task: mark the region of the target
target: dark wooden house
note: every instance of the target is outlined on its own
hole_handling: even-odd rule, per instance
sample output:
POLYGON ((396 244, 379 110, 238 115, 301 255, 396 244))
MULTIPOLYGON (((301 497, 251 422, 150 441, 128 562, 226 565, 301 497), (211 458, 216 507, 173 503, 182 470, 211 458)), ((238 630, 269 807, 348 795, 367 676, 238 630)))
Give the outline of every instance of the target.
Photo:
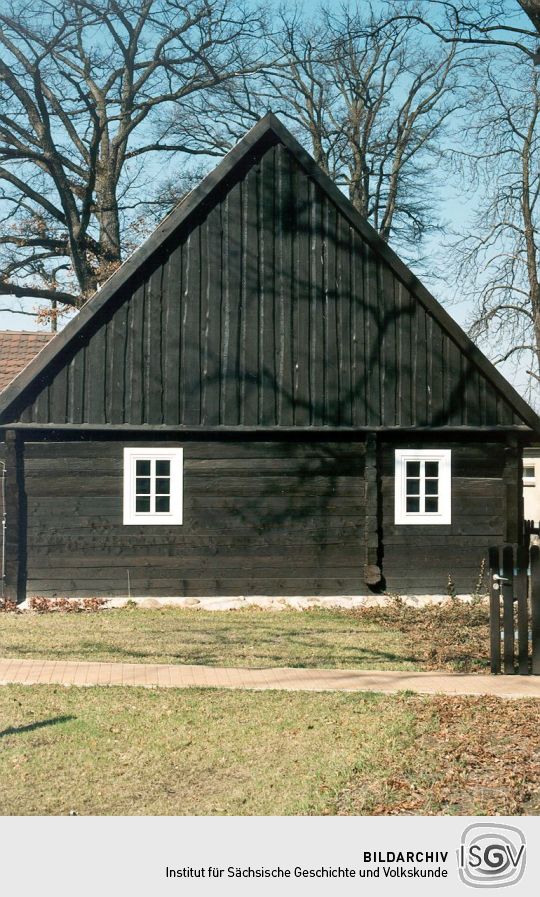
POLYGON ((5 590, 8 595, 125 596, 144 596, 291 595, 361 595, 375 589, 421 594, 444 593, 449 572, 459 592, 471 592, 487 546, 519 539, 522 527, 522 447, 540 432, 537 416, 278 121, 271 114, 258 123, 198 188, 191 192, 71 321, 9 385, 0 397, 0 422, 5 438, 6 484, 5 590))

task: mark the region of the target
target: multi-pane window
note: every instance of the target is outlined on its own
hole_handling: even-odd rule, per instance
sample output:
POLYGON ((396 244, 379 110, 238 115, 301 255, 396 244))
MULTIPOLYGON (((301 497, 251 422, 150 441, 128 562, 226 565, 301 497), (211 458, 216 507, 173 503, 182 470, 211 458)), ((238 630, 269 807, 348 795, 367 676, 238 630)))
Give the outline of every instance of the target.
POLYGON ((437 513, 439 509, 439 461, 410 460, 405 462, 406 466, 406 513, 437 513))
POLYGON ((451 522, 451 452, 447 450, 432 451, 424 450, 395 450, 395 523, 401 524, 410 523, 430 523, 439 524, 451 522))
POLYGON ((125 448, 124 453, 124 524, 182 524, 182 473, 183 453, 182 449, 151 449, 125 448))

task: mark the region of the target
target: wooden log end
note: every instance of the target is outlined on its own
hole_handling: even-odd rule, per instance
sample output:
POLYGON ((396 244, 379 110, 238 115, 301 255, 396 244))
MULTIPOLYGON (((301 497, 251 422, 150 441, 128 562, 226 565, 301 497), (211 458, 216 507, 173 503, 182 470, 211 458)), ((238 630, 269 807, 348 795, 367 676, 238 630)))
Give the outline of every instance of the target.
POLYGON ((382 579, 382 573, 379 565, 369 564, 364 566, 364 580, 367 585, 377 585, 382 579))

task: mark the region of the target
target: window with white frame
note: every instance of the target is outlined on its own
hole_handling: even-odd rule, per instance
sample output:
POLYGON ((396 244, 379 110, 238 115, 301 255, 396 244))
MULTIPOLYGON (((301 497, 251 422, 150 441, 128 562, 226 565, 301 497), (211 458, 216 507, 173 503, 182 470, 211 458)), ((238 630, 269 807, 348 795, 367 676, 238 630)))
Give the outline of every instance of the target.
POLYGON ((123 520, 124 524, 175 525, 182 524, 183 500, 183 448, 124 448, 124 509, 123 520))
POLYGON ((451 524, 451 450, 395 450, 395 524, 451 524))
POLYGON ((535 486, 535 468, 534 464, 524 464, 523 469, 523 486, 535 486))

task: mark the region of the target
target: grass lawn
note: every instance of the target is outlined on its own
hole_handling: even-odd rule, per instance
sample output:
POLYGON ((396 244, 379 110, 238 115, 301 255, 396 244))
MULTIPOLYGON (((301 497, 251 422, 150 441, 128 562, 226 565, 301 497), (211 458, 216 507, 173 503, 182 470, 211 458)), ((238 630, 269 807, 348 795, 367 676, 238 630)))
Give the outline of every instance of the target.
POLYGON ((395 696, 327 693, 322 694, 238 691, 5 686, 0 691, 0 815, 69 814, 137 815, 408 814, 504 814, 537 813, 540 788, 540 721, 537 702, 474 698, 429 698, 404 694, 395 696))
POLYGON ((280 666, 411 670, 441 668, 472 671, 486 669, 489 657, 488 611, 483 605, 470 607, 451 602, 444 606, 417 610, 399 605, 350 611, 314 609, 307 611, 285 610, 277 612, 252 608, 236 611, 207 611, 171 608, 156 609, 124 608, 90 613, 0 614, 0 656, 7 657, 192 664, 256 667, 280 666))

